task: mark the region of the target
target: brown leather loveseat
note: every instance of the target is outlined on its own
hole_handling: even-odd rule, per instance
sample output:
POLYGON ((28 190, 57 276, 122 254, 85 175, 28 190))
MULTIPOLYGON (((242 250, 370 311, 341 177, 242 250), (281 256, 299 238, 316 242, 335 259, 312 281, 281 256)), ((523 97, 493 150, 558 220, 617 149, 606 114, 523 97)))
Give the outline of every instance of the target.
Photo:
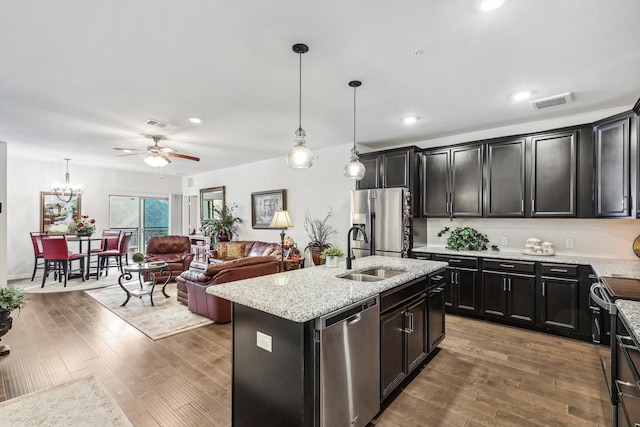
POLYGON ((207 256, 208 262, 215 263, 227 261, 241 258, 261 256, 271 256, 280 257, 281 253, 281 248, 280 243, 272 243, 257 241, 232 241, 228 242, 218 242, 218 248, 209 252, 207 256))
MULTIPOLYGON (((148 262, 157 262, 162 261, 167 263, 172 275, 173 280, 184 271, 187 271, 194 257, 194 253, 191 252, 191 242, 189 237, 183 236, 172 235, 168 236, 153 237, 149 239, 146 251, 146 258, 148 262)), ((156 274, 156 280, 161 281, 166 280, 167 275, 156 274)), ((145 277, 146 281, 149 278, 145 277)))
POLYGON ((178 291, 178 300, 184 303, 184 298, 186 294, 186 302, 190 311, 207 317, 218 323, 225 323, 231 321, 231 301, 205 293, 208 287, 228 282, 276 273, 279 271, 279 262, 277 257, 271 256, 256 256, 236 259, 231 261, 208 264, 205 270, 191 269, 180 274, 176 279, 178 291))

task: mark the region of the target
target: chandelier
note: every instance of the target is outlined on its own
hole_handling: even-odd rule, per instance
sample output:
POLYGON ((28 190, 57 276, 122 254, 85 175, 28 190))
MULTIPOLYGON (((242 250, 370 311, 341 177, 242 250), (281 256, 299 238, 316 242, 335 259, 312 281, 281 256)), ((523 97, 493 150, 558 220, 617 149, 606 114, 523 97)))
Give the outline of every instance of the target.
POLYGON ((72 199, 82 193, 81 185, 73 184, 70 181, 70 176, 68 166, 69 158, 65 158, 66 164, 66 169, 64 185, 57 183, 52 184, 52 191, 56 196, 59 200, 65 203, 69 203, 72 199))

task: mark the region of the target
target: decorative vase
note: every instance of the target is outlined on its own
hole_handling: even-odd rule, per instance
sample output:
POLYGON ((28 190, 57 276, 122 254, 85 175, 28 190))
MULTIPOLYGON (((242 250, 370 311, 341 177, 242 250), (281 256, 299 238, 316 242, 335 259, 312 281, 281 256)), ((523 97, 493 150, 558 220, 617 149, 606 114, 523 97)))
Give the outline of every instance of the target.
MULTIPOLYGON (((0 338, 6 334, 12 327, 12 317, 10 316, 11 312, 7 310, 0 310, 0 338)), ((4 355, 9 354, 10 350, 8 346, 0 344, 0 356, 4 355)))
POLYGON ((230 239, 226 233, 220 233, 216 235, 216 240, 219 242, 229 242, 230 239))
POLYGON ((81 237, 81 236, 85 236, 89 237, 94 233, 91 231, 78 231, 76 234, 76 236, 81 237))
POLYGON ((326 266, 330 268, 334 268, 338 267, 339 259, 339 257, 335 256, 327 256, 326 259, 326 266))
POLYGON ((326 261, 326 259, 320 258, 320 256, 324 248, 320 247, 310 246, 309 249, 311 253, 314 265, 318 266, 320 265, 324 265, 326 261))

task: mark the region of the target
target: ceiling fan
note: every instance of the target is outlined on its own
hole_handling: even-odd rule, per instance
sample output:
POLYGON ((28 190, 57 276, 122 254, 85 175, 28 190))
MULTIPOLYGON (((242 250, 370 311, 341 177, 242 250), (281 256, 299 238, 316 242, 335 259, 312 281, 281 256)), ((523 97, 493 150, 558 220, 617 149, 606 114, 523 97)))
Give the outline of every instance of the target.
POLYGON ((145 163, 153 167, 162 167, 172 162, 169 158, 170 157, 180 158, 195 161, 200 161, 200 158, 179 153, 177 153, 173 148, 159 146, 158 142, 165 138, 161 136, 151 136, 155 144, 146 147, 146 150, 135 149, 131 148, 115 148, 113 149, 127 153, 119 155, 120 156, 143 155, 145 163))

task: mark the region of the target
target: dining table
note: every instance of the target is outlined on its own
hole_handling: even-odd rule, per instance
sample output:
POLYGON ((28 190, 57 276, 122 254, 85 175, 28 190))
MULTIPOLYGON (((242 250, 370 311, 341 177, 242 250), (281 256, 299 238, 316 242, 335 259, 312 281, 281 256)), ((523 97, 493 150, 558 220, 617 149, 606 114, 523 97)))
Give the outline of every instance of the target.
MULTIPOLYGON (((86 242, 86 258, 84 276, 87 281, 93 273, 90 273, 90 259, 92 246, 92 242, 96 242, 97 241, 101 242, 99 247, 105 247, 106 240, 113 239, 118 239, 118 236, 105 236, 94 234, 90 235, 80 235, 82 236, 75 235, 67 236, 67 242, 78 242, 79 246, 78 253, 83 253, 83 243, 86 242)), ((97 268, 95 273, 93 275, 97 277, 97 268)))

